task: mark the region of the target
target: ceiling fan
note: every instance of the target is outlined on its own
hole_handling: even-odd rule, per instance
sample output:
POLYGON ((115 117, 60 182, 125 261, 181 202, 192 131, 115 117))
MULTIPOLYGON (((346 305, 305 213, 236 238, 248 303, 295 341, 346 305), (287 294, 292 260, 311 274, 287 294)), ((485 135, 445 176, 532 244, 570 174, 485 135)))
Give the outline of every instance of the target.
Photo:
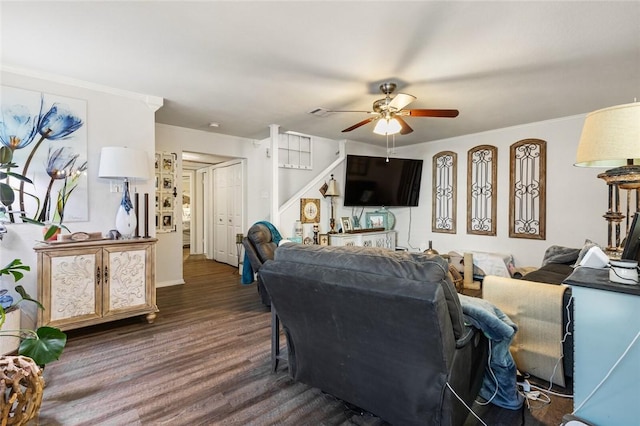
POLYGON ((417 98, 409 94, 399 93, 392 98, 391 95, 397 87, 395 83, 388 82, 380 85, 381 92, 385 94, 385 98, 377 100, 373 103, 373 111, 330 111, 333 112, 365 112, 372 115, 372 116, 353 125, 341 131, 344 132, 349 132, 369 123, 378 120, 374 133, 385 135, 389 135, 399 133, 403 135, 413 132, 413 130, 402 117, 410 116, 413 117, 436 117, 453 118, 458 116, 459 111, 451 109, 403 109, 417 98))

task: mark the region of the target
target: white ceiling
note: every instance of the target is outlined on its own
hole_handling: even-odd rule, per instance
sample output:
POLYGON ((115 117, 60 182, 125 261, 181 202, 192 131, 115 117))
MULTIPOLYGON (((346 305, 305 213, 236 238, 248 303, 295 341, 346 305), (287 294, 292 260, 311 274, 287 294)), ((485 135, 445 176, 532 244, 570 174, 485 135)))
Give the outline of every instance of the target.
POLYGON ((575 2, 399 2, 310 1, 302 2, 187 2, 183 1, 163 2, 13 2, 1 1, 1 60, 3 66, 64 76, 164 98, 166 103, 156 114, 156 122, 257 139, 267 138, 269 124, 278 124, 283 129, 335 139, 349 139, 384 145, 384 137, 372 134, 372 123, 347 134, 340 131, 368 116, 358 113, 333 113, 321 118, 307 113, 315 108, 368 110, 379 97, 378 84, 394 80, 401 91, 418 97, 410 108, 455 108, 461 112, 456 119, 407 117, 415 132, 395 139, 399 146, 583 113, 640 98, 640 1, 575 2), (217 130, 207 127, 211 121, 221 123, 217 130))

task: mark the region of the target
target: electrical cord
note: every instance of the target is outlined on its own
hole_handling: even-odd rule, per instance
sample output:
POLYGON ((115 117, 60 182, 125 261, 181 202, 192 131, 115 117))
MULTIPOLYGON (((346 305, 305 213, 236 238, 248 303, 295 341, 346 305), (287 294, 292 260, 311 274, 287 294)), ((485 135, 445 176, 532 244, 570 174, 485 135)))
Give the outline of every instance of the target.
POLYGON ((447 387, 456 397, 467 409, 483 426, 489 426, 467 405, 466 403, 455 391, 447 381, 446 385, 447 387))
POLYGON ((475 399, 475 403, 479 405, 488 405, 494 399, 498 392, 499 388, 499 383, 491 367, 492 347, 491 343, 492 341, 488 338, 488 352, 487 367, 495 384, 495 390, 493 394, 490 399, 485 402, 481 402, 475 399))
POLYGON ((411 236, 412 218, 412 209, 410 206, 409 211, 409 225, 407 231, 407 246, 411 249, 415 249, 415 247, 411 245, 410 238, 411 240, 411 236))

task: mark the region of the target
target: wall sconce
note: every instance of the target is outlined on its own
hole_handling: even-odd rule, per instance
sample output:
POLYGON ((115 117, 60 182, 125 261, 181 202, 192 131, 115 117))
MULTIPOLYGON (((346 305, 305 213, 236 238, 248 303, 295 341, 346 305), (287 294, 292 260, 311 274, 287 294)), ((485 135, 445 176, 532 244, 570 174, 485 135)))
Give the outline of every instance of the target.
POLYGON ((588 167, 614 167, 597 176, 606 182, 608 186, 608 211, 604 216, 608 223, 608 246, 606 250, 608 254, 614 257, 619 256, 622 252, 620 233, 620 224, 626 216, 628 233, 629 219, 633 212, 631 208, 633 204, 631 195, 635 192, 635 211, 640 211, 640 102, 633 103, 606 108, 589 113, 585 120, 578 148, 575 166, 588 167), (627 190, 626 215, 620 211, 620 189, 627 190))
POLYGON ((101 152, 98 176, 102 178, 122 178, 124 183, 123 188, 123 196, 116 215, 115 226, 119 233, 125 238, 130 238, 137 226, 137 219, 129 193, 129 179, 140 179, 144 180, 148 179, 149 175, 148 157, 146 151, 123 147, 103 147, 101 152))

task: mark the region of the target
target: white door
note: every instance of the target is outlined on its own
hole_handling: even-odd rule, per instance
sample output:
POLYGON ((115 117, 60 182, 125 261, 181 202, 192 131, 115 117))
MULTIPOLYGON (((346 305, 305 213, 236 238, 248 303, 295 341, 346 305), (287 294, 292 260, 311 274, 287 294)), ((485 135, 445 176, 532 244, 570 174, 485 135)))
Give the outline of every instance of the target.
POLYGON ((214 201, 213 214, 215 223, 213 239, 214 245, 214 260, 238 267, 239 259, 238 247, 236 243, 236 235, 242 233, 244 228, 244 167, 242 162, 222 167, 213 168, 213 195, 214 201))
POLYGON ((227 244, 228 203, 227 199, 228 187, 228 172, 227 168, 216 168, 213 172, 214 194, 214 215, 215 219, 214 236, 214 259, 219 262, 227 263, 227 253, 228 249, 227 244))
POLYGON ((228 260, 225 262, 237 267, 239 262, 240 248, 236 244, 236 235, 242 233, 243 225, 242 219, 243 217, 243 166, 241 163, 228 167, 227 204, 228 202, 227 217, 228 226, 227 231, 227 252, 228 260))

